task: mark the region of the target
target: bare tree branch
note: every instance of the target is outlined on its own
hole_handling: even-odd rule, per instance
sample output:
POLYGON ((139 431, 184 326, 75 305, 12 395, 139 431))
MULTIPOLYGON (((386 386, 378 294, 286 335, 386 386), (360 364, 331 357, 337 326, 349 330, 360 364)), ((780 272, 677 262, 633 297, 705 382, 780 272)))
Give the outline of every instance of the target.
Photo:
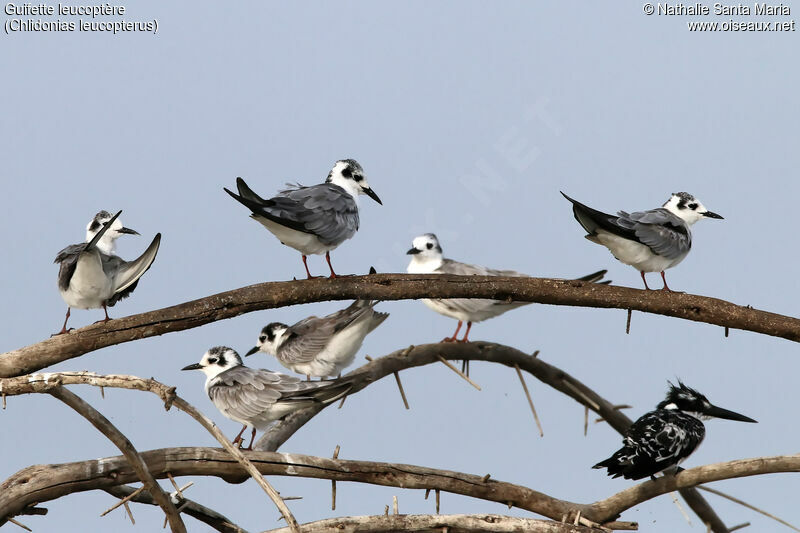
MULTIPOLYGON (((535 533, 596 533, 597 529, 552 521, 512 517, 493 514, 467 515, 385 515, 346 517, 322 520, 301 525, 302 533, 393 533, 440 533, 446 530, 450 533, 515 533, 524 531, 535 533)), ((267 531, 263 533, 288 533, 288 527, 267 531)))
MULTIPOLYGON (((238 526, 226 517, 217 512, 194 501, 189 499, 183 498, 179 505, 182 513, 190 516, 208 525, 221 533, 248 533, 247 531, 238 526)), ((118 498, 123 498, 128 497, 138 490, 126 485, 121 485, 104 489, 107 493, 118 498)), ((151 505, 157 505, 148 491, 143 491, 131 498, 133 502, 151 505)), ((284 530, 290 531, 289 527, 284 530)))
MULTIPOLYGON (((747 459, 698 467, 686 470, 677 475, 644 482, 604 500, 590 504, 581 504, 557 499, 526 487, 469 474, 404 464, 346 460, 270 452, 249 452, 249 459, 263 475, 273 475, 356 482, 409 489, 439 490, 513 506, 556 520, 566 516, 568 520, 574 519, 577 513, 591 521, 606 524, 631 507, 661 494, 713 481, 764 474, 800 471, 800 455, 747 459)), ((18 472, 0 484, 0 517, 12 516, 33 502, 44 502, 76 492, 106 488, 138 481, 137 475, 123 455, 74 463, 32 466, 18 472)), ((215 476, 236 484, 248 478, 247 472, 223 450, 208 448, 166 448, 140 453, 153 477, 164 478, 168 472, 175 476, 215 476)))
POLYGON ((462 297, 525 301, 557 305, 628 309, 702 322, 800 341, 800 320, 739 305, 717 299, 688 294, 641 290, 623 287, 593 284, 579 281, 538 278, 509 278, 472 276, 389 274, 258 284, 210 296, 162 309, 90 326, 0 355, 0 378, 26 374, 103 347, 166 333, 193 328, 212 322, 259 310, 312 302, 361 298, 385 300, 462 297))
POLYGON ((175 533, 186 533, 186 528, 175 506, 170 498, 163 490, 151 474, 142 458, 133 445, 108 419, 79 397, 61 386, 55 386, 47 392, 72 408, 87 420, 114 444, 119 448, 138 477, 167 516, 171 530, 175 533))

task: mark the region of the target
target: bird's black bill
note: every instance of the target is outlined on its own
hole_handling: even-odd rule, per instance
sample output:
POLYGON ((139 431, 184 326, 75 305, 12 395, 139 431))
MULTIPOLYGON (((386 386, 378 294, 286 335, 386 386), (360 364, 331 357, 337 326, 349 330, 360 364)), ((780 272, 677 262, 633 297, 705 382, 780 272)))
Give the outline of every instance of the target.
POLYGON ((381 205, 382 205, 382 202, 376 193, 370 188, 362 188, 362 191, 371 198, 381 205))
POLYGON ((748 417, 732 411, 723 408, 717 407, 712 405, 709 409, 706 410, 703 414, 714 417, 737 421, 753 423, 757 423, 757 421, 748 417))
POLYGON ((137 231, 130 228, 124 227, 123 227, 119 230, 119 233, 135 235, 141 235, 137 231))
POLYGON ((182 368, 181 370, 194 370, 201 369, 202 367, 199 363, 196 363, 192 364, 182 368))
POLYGON ((708 218, 721 219, 725 219, 720 215, 719 214, 712 212, 708 211, 702 214, 706 217, 708 218))
POLYGON ((249 356, 259 351, 259 347, 257 346, 256 346, 252 348, 245 354, 245 356, 249 356))
POLYGON ((417 249, 412 247, 412 248, 407 251, 407 255, 412 255, 420 253, 422 250, 417 249))

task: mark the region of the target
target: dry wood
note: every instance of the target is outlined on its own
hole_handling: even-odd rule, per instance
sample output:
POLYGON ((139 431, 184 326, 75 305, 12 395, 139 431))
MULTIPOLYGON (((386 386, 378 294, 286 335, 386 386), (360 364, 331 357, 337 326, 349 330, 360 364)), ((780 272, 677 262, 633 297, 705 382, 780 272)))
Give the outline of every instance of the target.
POLYGON ((256 284, 146 313, 116 319, 104 324, 91 325, 47 340, 0 355, 0 378, 26 374, 103 347, 139 339, 192 328, 255 311, 311 302, 362 298, 384 300, 463 297, 535 302, 556 305, 628 309, 702 322, 730 328, 746 330, 800 342, 800 320, 717 299, 684 293, 653 291, 567 280, 536 278, 401 274, 377 274, 373 275, 256 284))
MULTIPOLYGON (((300 530, 306 533, 342 533, 395 532, 399 533, 442 532, 445 527, 449 533, 514 533, 524 531, 534 533, 592 533, 591 529, 552 521, 512 517, 493 514, 480 514, 478 515, 386 515, 335 518, 323 520, 302 525, 300 530)), ((263 533, 287 533, 288 529, 283 528, 268 531, 263 533)))
MULTIPOLYGON (((181 505, 183 513, 192 517, 206 524, 221 533, 249 533, 235 524, 226 517, 209 508, 199 504, 186 498, 181 505)), ((153 499, 147 491, 141 492, 140 489, 134 489, 125 485, 121 485, 114 487, 110 487, 104 490, 113 496, 138 503, 152 505, 156 505, 153 499)))
POLYGON ((186 529, 181 517, 171 500, 151 474, 146 464, 129 439, 122 434, 108 419, 75 394, 59 385, 52 388, 47 392, 80 414, 113 443, 123 454, 138 477, 164 512, 169 522, 171 531, 175 533, 185 533, 186 529))
MULTIPOLYGON (((800 455, 746 459, 688 469, 678 474, 640 483, 609 498, 590 504, 580 504, 556 499, 528 488, 496 480, 483 483, 481 476, 410 465, 362 461, 337 460, 301 455, 270 452, 252 452, 249 460, 263 474, 357 482, 410 489, 424 489, 431 488, 501 503, 510 503, 517 507, 557 520, 566 515, 571 522, 579 510, 584 518, 607 526, 622 512, 642 502, 677 489, 720 480, 771 473, 800 472, 800 455)), ((42 502, 75 492, 106 488, 135 481, 139 478, 123 455, 74 463, 31 466, 19 472, 0 485, 0 516, 10 517, 33 501, 42 502)), ((140 453, 154 477, 165 478, 167 472, 177 475, 197 475, 216 476, 231 482, 242 482, 249 474, 223 450, 206 448, 167 448, 140 453)))

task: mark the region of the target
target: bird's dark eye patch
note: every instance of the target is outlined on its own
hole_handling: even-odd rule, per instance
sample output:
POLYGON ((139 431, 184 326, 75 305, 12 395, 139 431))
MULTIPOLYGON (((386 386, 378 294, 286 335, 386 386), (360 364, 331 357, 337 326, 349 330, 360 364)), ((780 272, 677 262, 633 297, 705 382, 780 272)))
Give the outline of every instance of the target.
POLYGON ((431 243, 427 243, 427 246, 426 244, 427 249, 431 249, 433 248, 433 244, 431 243))
POLYGON ((698 205, 697 203, 690 203, 688 206, 689 208, 693 210, 697 209, 698 205))
POLYGON ((266 335, 263 335, 259 337, 259 340, 262 342, 264 342, 266 339, 267 338, 266 335))
POLYGON ((215 358, 209 358, 208 361, 210 364, 213 364, 217 362, 217 359, 215 358))
POLYGON ((347 178, 351 178, 352 176, 352 170, 349 168, 351 167, 345 167, 341 172, 344 177, 347 178))
POLYGON ((361 175, 359 174, 357 174, 353 176, 353 178, 356 182, 360 182, 363 181, 364 177, 361 175))

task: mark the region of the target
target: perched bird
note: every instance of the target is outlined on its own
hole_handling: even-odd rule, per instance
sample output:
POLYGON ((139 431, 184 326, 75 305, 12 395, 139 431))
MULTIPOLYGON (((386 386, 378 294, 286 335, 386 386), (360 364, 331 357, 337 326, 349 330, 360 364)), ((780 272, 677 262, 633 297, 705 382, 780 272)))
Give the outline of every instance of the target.
POLYGON ((147 249, 134 261, 126 261, 114 254, 116 239, 125 234, 139 235, 135 230, 124 227, 118 219, 121 210, 112 217, 107 211, 99 211, 87 226, 85 243, 67 246, 58 253, 54 262, 59 263, 58 286, 62 297, 68 306, 64 325, 57 334, 66 333, 71 308, 88 309, 103 308, 105 315, 103 322, 110 321, 106 306, 113 306, 120 300, 130 295, 137 286, 139 278, 149 269, 156 257, 160 245, 161 233, 157 234, 147 249))
POLYGON ((232 442, 241 446, 243 442, 242 435, 247 427, 252 427, 251 441, 247 449, 251 450, 257 429, 264 430, 272 423, 295 411, 320 403, 328 404, 347 394, 353 386, 355 376, 333 381, 303 381, 295 377, 263 369, 255 369, 244 366, 238 353, 229 347, 219 346, 210 349, 205 353, 200 362, 186 366, 181 370, 201 370, 206 374, 205 390, 211 400, 224 416, 245 425, 232 442))
POLYGON ((321 377, 336 376, 351 364, 365 337, 382 323, 390 314, 375 312, 374 307, 378 302, 357 299, 353 304, 332 314, 322 317, 310 316, 291 326, 277 322, 270 323, 261 330, 256 346, 246 353, 246 357, 259 351, 275 356, 282 365, 293 371, 308 376, 321 377))
POLYGON ((694 196, 685 192, 674 193, 662 207, 646 211, 629 213, 620 211, 614 216, 596 210, 578 202, 562 192, 563 196, 573 204, 574 217, 587 232, 586 238, 592 242, 606 246, 616 259, 639 270, 645 286, 649 290, 645 277, 645 272, 660 272, 664 285, 663 290, 670 291, 666 281, 664 271, 679 264, 688 254, 691 247, 691 235, 690 226, 702 218, 722 219, 723 217, 706 209, 694 196))
POLYGON ((680 382, 677 386, 671 384, 665 400, 658 404, 656 410, 646 413, 631 425, 623 440, 623 447, 607 459, 593 466, 596 469, 607 467, 609 476, 636 480, 649 476, 654 479, 654 474, 679 464, 695 451, 705 436, 705 429, 701 420, 713 417, 745 422, 756 423, 757 421, 743 415, 712 405, 704 395, 680 382))
POLYGON ((337 277, 330 262, 330 252, 346 240, 354 236, 359 227, 358 196, 363 193, 382 205, 381 200, 370 187, 359 163, 352 159, 344 159, 336 162, 324 183, 311 186, 291 185, 273 198, 264 199, 249 188, 242 178, 237 178, 238 195, 225 188, 227 193, 252 211, 251 217, 263 225, 278 238, 280 242, 299 251, 309 279, 313 278, 307 266, 307 255, 324 253, 331 272, 331 278, 337 277))
MULTIPOLYGON (((442 248, 436 236, 430 232, 416 237, 406 254, 413 255, 407 269, 408 273, 426 274, 430 273, 464 275, 499 276, 528 277, 528 275, 512 270, 499 270, 463 263, 443 257, 442 248)), ((426 305, 438 313, 458 320, 458 325, 452 337, 445 338, 441 342, 456 342, 463 322, 467 321, 467 328, 463 338, 459 342, 467 342, 472 323, 495 317, 515 308, 531 303, 529 302, 512 302, 488 299, 476 299, 457 298, 453 299, 422 299, 426 305)), ((602 270, 578 279, 582 281, 595 282, 601 280, 607 271, 602 270)))

